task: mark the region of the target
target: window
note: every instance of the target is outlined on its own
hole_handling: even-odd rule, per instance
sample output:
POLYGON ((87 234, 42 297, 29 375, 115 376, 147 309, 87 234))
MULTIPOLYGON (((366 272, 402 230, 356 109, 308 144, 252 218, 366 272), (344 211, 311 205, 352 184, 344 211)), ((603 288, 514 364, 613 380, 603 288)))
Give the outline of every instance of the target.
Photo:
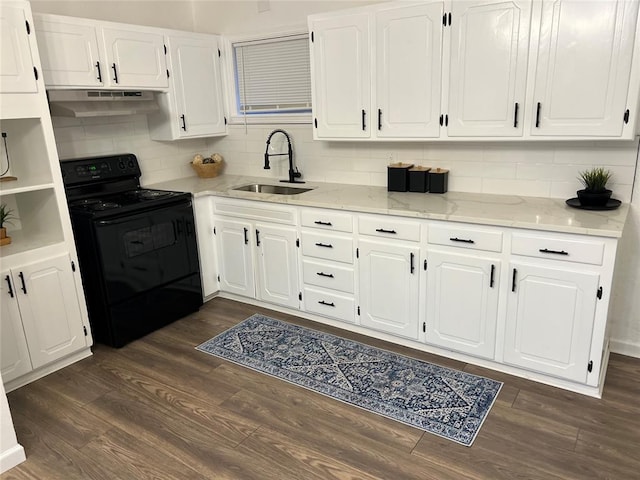
POLYGON ((311 86, 308 35, 303 34, 258 40, 232 43, 234 66, 235 106, 237 115, 243 117, 242 121, 274 119, 281 122, 285 116, 292 119, 310 121, 311 101, 311 86))

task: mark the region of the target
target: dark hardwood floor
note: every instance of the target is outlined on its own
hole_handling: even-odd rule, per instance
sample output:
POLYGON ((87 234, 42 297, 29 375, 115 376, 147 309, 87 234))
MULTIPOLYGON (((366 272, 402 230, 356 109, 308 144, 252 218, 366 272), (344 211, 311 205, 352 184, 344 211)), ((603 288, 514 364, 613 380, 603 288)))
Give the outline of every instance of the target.
POLYGON ((457 479, 640 479, 640 360, 612 354, 603 398, 598 400, 463 363, 423 353, 271 311, 223 299, 213 299, 197 313, 118 350, 96 345, 93 356, 8 394, 17 435, 27 454, 27 461, 2 475, 1 479, 159 479, 321 480, 333 479, 438 480, 457 479), (203 353, 193 347, 257 312, 358 340, 421 359, 504 381, 505 385, 472 447, 468 448, 203 353))

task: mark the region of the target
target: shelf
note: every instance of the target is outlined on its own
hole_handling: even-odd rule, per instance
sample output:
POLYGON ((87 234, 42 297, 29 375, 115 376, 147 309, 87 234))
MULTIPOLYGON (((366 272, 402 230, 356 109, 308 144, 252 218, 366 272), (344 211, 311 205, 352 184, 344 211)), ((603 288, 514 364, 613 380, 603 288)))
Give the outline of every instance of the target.
POLYGON ((0 182, 0 196, 5 195, 13 195, 26 192, 30 192, 42 190, 53 189, 54 185, 53 183, 37 184, 29 184, 32 182, 22 182, 20 179, 13 181, 0 182))

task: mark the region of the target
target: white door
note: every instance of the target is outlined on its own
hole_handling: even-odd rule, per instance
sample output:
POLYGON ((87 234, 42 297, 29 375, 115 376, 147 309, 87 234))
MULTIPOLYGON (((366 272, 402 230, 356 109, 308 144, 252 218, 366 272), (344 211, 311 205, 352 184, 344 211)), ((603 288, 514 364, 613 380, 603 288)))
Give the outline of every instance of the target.
POLYGON ((520 0, 505 3, 495 0, 457 1, 452 2, 451 41, 447 136, 522 136, 531 8, 531 2, 520 0))
POLYGON ((110 74, 105 63, 100 61, 96 30, 95 26, 86 24, 81 21, 75 22, 71 19, 61 19, 44 16, 35 16, 38 44, 42 65, 45 85, 52 86, 100 87, 105 84, 104 79, 110 74))
POLYGON ((536 66, 533 105, 534 111, 529 113, 533 119, 531 135, 570 135, 621 136, 625 111, 630 108, 635 115, 635 105, 627 105, 627 100, 638 5, 638 1, 585 1, 545 0, 542 6, 542 16, 536 66))
POLYGON ((253 230, 250 223, 228 220, 215 219, 216 239, 219 263, 220 285, 220 290, 254 298, 255 296, 253 259, 252 254, 252 244, 253 230))
POLYGON ((171 37, 169 41, 171 56, 172 71, 177 111, 176 121, 178 125, 180 136, 185 137, 225 133, 226 124, 224 115, 219 51, 217 43, 207 40, 182 37, 171 37))
POLYGON ((2 380, 6 382, 16 378, 32 370, 31 362, 16 296, 17 286, 9 270, 1 271, 0 296, 0 368, 2 380))
POLYGON ((512 282, 508 296, 505 335, 504 362, 513 365, 583 383, 587 376, 592 332, 599 280, 598 273, 574 271, 558 268, 545 267, 517 262, 511 262, 510 269, 512 282))
POLYGON ((376 13, 376 106, 371 123, 378 137, 438 137, 440 132, 439 117, 441 113, 440 99, 441 95, 442 23, 443 3, 434 3, 407 7, 396 7, 381 11, 376 13))
POLYGON ((103 74, 107 77, 111 86, 126 88, 168 88, 166 61, 164 50, 164 40, 163 35, 120 28, 103 28, 102 32, 106 51, 104 57, 107 63, 106 70, 103 74))
POLYGON ((430 250, 427 257, 428 262, 426 291, 427 295, 426 341, 439 346, 485 358, 494 358, 498 302, 500 261, 474 256, 430 250))
POLYGON ((256 224, 256 240, 258 248, 258 298, 265 301, 293 308, 299 308, 299 297, 297 251, 296 241, 297 235, 296 229, 291 227, 283 227, 261 224, 256 224))
POLYGON ((360 291, 361 325, 395 335, 414 339, 418 338, 419 272, 419 248, 393 242, 359 240, 359 285, 360 291))
POLYGON ((21 267, 12 271, 17 289, 17 297, 33 367, 38 368, 86 347, 86 336, 69 256, 63 255, 21 267))
MULTIPOLYGON (((24 8, 2 4, 0 11, 0 93, 22 93, 37 92, 37 87, 28 35, 25 12, 24 8)), ((33 30, 33 24, 28 29, 33 30)))
POLYGON ((370 17, 368 13, 337 16, 321 20, 311 20, 309 26, 312 35, 311 52, 314 134, 315 138, 370 138, 373 121, 371 103, 370 29, 369 23, 370 17))

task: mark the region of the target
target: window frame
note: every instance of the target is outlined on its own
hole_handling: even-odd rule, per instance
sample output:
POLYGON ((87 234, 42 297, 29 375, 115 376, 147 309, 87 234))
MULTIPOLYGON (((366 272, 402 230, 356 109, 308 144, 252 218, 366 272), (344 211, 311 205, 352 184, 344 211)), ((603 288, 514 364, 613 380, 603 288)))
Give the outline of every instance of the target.
POLYGON ((312 111, 307 112, 293 113, 245 114, 238 111, 235 72, 235 64, 233 44, 238 43, 265 40, 304 35, 309 39, 309 32, 304 26, 290 30, 248 35, 235 35, 223 38, 224 61, 223 66, 225 81, 227 108, 229 115, 229 125, 263 125, 286 124, 312 124, 312 120, 313 116, 312 111))

